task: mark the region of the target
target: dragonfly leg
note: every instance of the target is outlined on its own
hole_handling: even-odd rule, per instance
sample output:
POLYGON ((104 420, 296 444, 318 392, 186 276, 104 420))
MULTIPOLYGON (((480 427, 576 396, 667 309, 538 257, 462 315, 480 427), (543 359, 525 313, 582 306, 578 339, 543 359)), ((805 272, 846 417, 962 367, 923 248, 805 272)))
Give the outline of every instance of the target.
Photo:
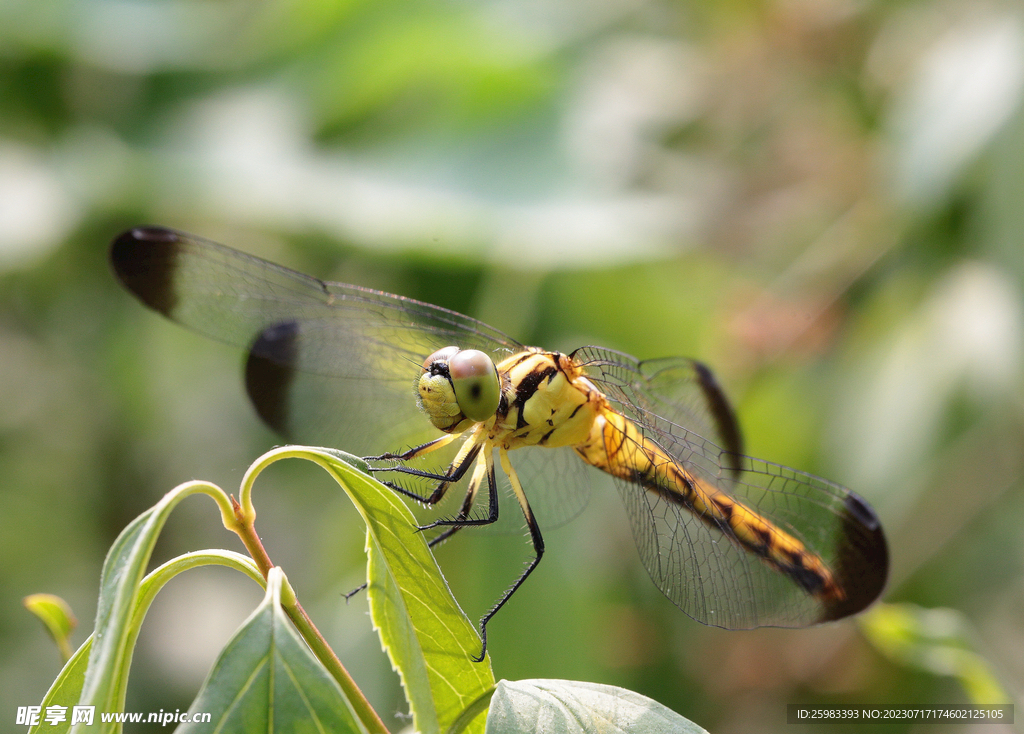
MULTIPOLYGON (((483 434, 477 433, 467 439, 445 473, 440 474, 403 466, 391 466, 370 469, 374 472, 391 471, 437 481, 438 485, 429 496, 424 496, 403 487, 394 482, 386 481, 381 482, 396 492, 429 505, 437 504, 445 495, 450 485, 461 480, 478 455, 484 442, 483 434)), ((449 442, 434 442, 424 445, 431 447, 417 455, 424 454, 449 442)))
POLYGON ((499 448, 499 454, 501 465, 512 485, 513 490, 523 512, 528 526, 535 554, 519 577, 504 593, 496 603, 481 619, 479 624, 481 637, 482 647, 480 655, 472 659, 476 662, 481 662, 486 654, 487 643, 486 626, 491 619, 511 597, 538 565, 544 553, 544 543, 540 530, 519 479, 508 458, 507 451, 503 448, 499 448))
POLYGON ((364 461, 380 461, 387 460, 408 461, 423 455, 447 445, 457 438, 459 434, 446 434, 438 438, 425 443, 419 446, 402 453, 387 453, 377 456, 363 457, 364 461))
POLYGON ((494 470, 493 455, 491 451, 486 451, 478 457, 475 469, 459 512, 454 518, 439 519, 418 529, 425 530, 440 526, 448 526, 446 530, 430 541, 428 545, 432 548, 448 539, 463 527, 492 524, 497 521, 499 510, 497 486, 494 470), (469 515, 477 495, 484 476, 488 479, 488 513, 486 517, 472 518, 469 515))
POLYGON ((364 583, 348 592, 343 594, 345 599, 346 603, 354 596, 359 593, 363 591, 368 587, 368 583, 364 583))
MULTIPOLYGON (((428 547, 433 548, 442 543, 462 528, 471 525, 481 525, 496 522, 498 518, 498 504, 497 485, 494 471, 493 456, 489 452, 478 457, 472 478, 460 511, 456 518, 449 520, 440 520, 418 529, 425 530, 440 525, 450 525, 446 530, 428 542, 428 547), (468 517, 484 476, 487 477, 489 489, 489 512, 486 518, 473 519, 468 517)), ((354 596, 367 588, 368 584, 364 583, 343 595, 347 603, 354 596)))

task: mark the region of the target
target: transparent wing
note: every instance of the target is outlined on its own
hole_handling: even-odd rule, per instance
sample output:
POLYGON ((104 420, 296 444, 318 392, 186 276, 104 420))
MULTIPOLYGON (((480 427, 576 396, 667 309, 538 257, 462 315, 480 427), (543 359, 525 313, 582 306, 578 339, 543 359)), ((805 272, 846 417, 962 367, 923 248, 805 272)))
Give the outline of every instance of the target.
POLYGON ((589 502, 591 487, 588 474, 590 470, 569 447, 555 448, 528 447, 510 452, 509 457, 528 494, 531 507, 541 528, 550 529, 563 525, 578 516, 589 502))
POLYGON ((115 240, 111 253, 112 266, 123 284, 149 306, 194 331, 249 350, 246 379, 250 398, 265 422, 291 440, 334 446, 356 453, 367 454, 417 444, 437 435, 417 407, 415 388, 423 360, 436 349, 450 345, 483 350, 497 361, 523 347, 483 322, 437 306, 357 286, 325 282, 201 238, 162 228, 149 227, 131 230, 115 240))
MULTIPOLYGON (((853 614, 870 604, 881 592, 887 576, 888 555, 880 524, 869 506, 850 490, 820 478, 721 448, 717 441, 728 441, 728 420, 700 382, 705 378, 686 368, 687 359, 645 363, 605 350, 586 348, 573 355, 584 365, 586 374, 608 397, 614 407, 638 426, 644 439, 655 443, 696 481, 729 496, 798 541, 829 568, 842 592, 841 598, 825 599, 810 593, 798 583, 740 545, 728 531, 682 504, 632 482, 617 480, 641 557, 655 584, 689 616, 706 624, 735 630, 766 626, 800 627, 853 614)), ((655 481, 669 482, 669 466, 655 466, 655 481)), ((625 454, 641 452, 637 442, 623 435, 625 454)))

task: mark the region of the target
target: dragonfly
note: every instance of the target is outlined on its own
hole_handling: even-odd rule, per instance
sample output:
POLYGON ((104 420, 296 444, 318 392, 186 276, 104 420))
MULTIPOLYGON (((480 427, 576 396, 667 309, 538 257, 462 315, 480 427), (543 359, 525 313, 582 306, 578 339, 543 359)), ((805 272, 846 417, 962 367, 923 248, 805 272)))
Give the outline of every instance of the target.
MULTIPOLYGON (((523 572, 480 620, 481 661, 487 650, 487 624, 536 568, 545 552, 541 523, 530 502, 534 482, 551 469, 533 458, 550 456, 599 469, 613 477, 628 516, 639 556, 656 586, 690 618, 720 628, 805 627, 858 614, 881 595, 888 575, 888 550, 881 524, 870 504, 849 489, 815 476, 745 455, 736 415, 712 371, 700 361, 683 358, 641 360, 610 349, 586 346, 567 354, 524 345, 478 320, 435 305, 363 287, 320 280, 202 238, 163 227, 147 226, 131 229, 113 239, 109 259, 118 280, 145 305, 193 331, 246 349, 245 381, 248 395, 261 420, 288 439, 366 452, 373 473, 391 472, 387 486, 427 506, 438 506, 454 486, 465 486, 457 512, 419 528, 440 528, 430 542, 433 547, 465 527, 493 525, 499 518, 498 463, 524 520, 534 552, 523 572)), ((579 510, 573 470, 554 469, 552 503, 579 510)))

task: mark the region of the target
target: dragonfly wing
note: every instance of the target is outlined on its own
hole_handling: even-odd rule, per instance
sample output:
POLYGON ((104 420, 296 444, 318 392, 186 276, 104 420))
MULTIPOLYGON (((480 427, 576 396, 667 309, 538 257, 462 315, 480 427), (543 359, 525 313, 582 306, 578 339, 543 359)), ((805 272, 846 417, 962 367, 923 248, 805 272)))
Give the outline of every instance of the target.
MULTIPOLYGON (((736 422, 715 406, 715 389, 708 390, 700 367, 688 360, 657 360, 647 364, 610 351, 586 352, 588 377, 608 396, 612 404, 639 427, 644 440, 653 442, 694 480, 740 504, 791 537, 829 569, 842 593, 830 599, 814 595, 720 529, 719 524, 697 514, 683 504, 628 481, 617 481, 640 554, 655 584, 688 615, 706 624, 735 630, 765 626, 800 627, 849 615, 864 609, 882 593, 888 573, 888 551, 880 523, 869 505, 846 488, 817 477, 739 454, 736 440, 728 450, 715 441, 726 443, 736 422)), ((655 483, 670 482, 668 466, 656 467, 655 483)), ((624 451, 641 451, 636 442, 625 436, 624 451)))
POLYGON ((519 476, 539 525, 545 530, 563 525, 578 516, 585 508, 589 501, 591 489, 588 473, 589 469, 569 447, 553 448, 528 447, 508 453, 512 464, 519 476))
MULTIPOLYGON (((305 322, 284 322, 264 331, 253 345, 246 360, 245 377, 247 392, 256 411, 267 425, 291 441, 306 444, 332 446, 363 456, 407 449, 435 438, 439 433, 416 406, 415 380, 420 370, 392 365, 375 373, 373 355, 369 352, 347 359, 352 374, 323 374, 314 370, 319 361, 316 352, 333 344, 348 342, 346 330, 330 329, 328 325, 305 322), (364 378, 357 376, 362 369, 364 378)), ((423 468, 434 467, 437 461, 428 461, 423 468)))
POLYGON ((810 594, 798 584, 677 503, 625 481, 616 481, 631 523, 639 554, 656 585, 689 616, 703 623, 729 629, 747 629, 766 626, 799 627, 841 618, 863 610, 880 595, 887 577, 888 555, 880 525, 870 508, 857 495, 828 481, 783 467, 743 457, 743 480, 732 485, 732 496, 798 541, 830 569, 844 595, 841 599, 824 600, 810 594))
POLYGON ((426 356, 444 346, 479 349, 498 360, 523 347, 500 332, 476 320, 430 304, 356 286, 321 281, 207 240, 164 228, 146 227, 127 231, 113 242, 110 258, 119 280, 148 306, 196 332, 250 350, 246 381, 251 399, 264 420, 289 439, 369 452, 395 449, 395 445, 384 443, 379 433, 382 419, 391 427, 420 426, 425 435, 435 435, 416 405, 414 385, 426 356))

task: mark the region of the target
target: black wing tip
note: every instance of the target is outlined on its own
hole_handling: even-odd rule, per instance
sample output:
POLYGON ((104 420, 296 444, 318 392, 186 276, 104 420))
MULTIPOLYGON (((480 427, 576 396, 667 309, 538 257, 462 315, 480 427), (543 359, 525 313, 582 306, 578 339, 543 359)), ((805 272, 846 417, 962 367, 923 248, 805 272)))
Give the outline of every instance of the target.
POLYGON ((283 435, 288 436, 290 391, 295 375, 296 344, 299 333, 299 324, 295 321, 284 321, 269 327, 260 333, 250 348, 245 369, 246 390, 252 403, 261 419, 272 429, 283 435))
POLYGON ((118 280, 146 305, 163 314, 170 316, 176 304, 176 298, 173 288, 173 279, 178 253, 183 242, 179 233, 167 228, 155 226, 140 226, 125 231, 112 240, 109 256, 111 266, 118 280))
POLYGON ((842 541, 837 556, 836 581, 846 594, 843 598, 826 605, 820 621, 833 621, 855 614, 865 609, 878 599, 886 585, 889 569, 889 556, 887 544, 879 518, 871 506, 857 494, 850 492, 845 501, 842 529, 842 541))

